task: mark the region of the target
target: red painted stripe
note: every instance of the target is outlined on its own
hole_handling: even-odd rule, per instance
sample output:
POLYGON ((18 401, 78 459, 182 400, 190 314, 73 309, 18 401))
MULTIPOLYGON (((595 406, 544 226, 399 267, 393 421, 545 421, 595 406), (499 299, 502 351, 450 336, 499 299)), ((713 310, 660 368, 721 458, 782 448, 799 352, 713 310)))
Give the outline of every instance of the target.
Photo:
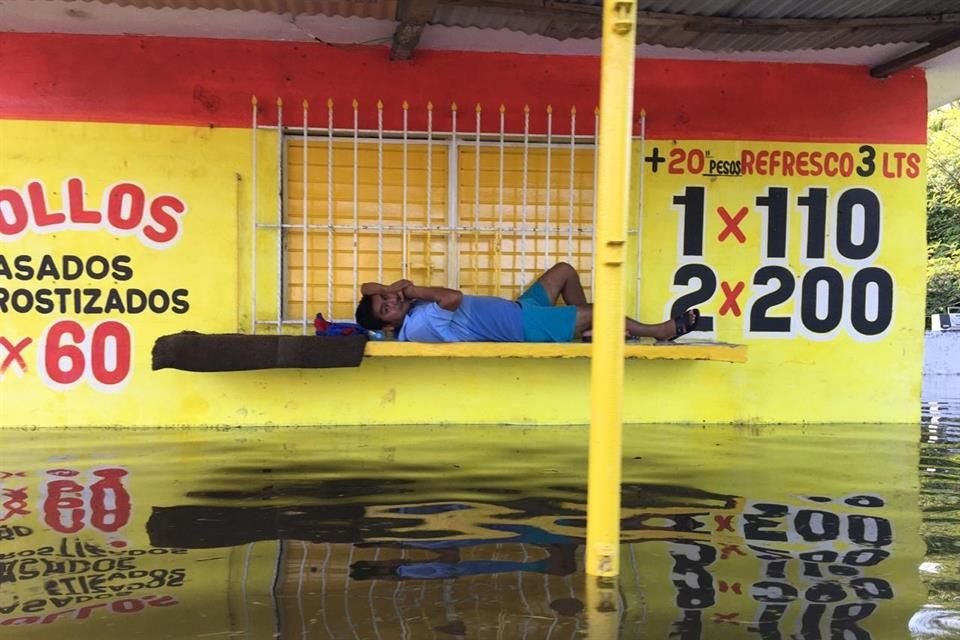
MULTIPOLYGON (((507 105, 507 130, 522 131, 522 106, 531 105, 531 131, 545 132, 547 104, 554 105, 554 131, 561 135, 569 130, 569 107, 577 106, 577 133, 593 133, 593 109, 597 103, 599 60, 592 57, 417 51, 413 62, 390 62, 384 47, 335 47, 313 43, 2 33, 0 39, 0 118, 243 127, 251 125, 251 95, 261 98, 261 123, 276 123, 275 97, 285 99, 284 121, 294 126, 302 123, 302 99, 309 99, 312 124, 326 125, 326 99, 335 99, 335 126, 353 127, 351 100, 360 101, 359 127, 376 128, 376 100, 383 100, 385 127, 400 129, 403 99, 410 101, 410 128, 425 129, 425 102, 433 100, 436 130, 450 127, 449 103, 459 103, 458 130, 473 131, 476 103, 483 105, 482 130, 497 131, 499 104, 507 105)), ((636 68, 636 106, 647 110, 647 135, 652 138, 774 140, 865 141, 877 143, 925 143, 926 89, 922 70, 907 71, 886 80, 873 80, 862 66, 639 60, 636 68)))

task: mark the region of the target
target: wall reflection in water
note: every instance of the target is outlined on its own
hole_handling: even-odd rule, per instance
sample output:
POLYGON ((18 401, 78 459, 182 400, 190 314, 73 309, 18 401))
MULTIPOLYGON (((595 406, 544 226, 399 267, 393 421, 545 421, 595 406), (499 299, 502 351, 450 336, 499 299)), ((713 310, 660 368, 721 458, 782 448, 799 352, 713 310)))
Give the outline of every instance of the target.
POLYGON ((902 638, 928 598, 918 573, 925 549, 921 532, 916 426, 851 427, 628 427, 624 438, 621 579, 604 585, 582 575, 585 527, 586 427, 406 427, 221 431, 140 431, 68 430, 0 433, 4 455, 0 476, 0 625, 19 638, 178 638, 227 637, 317 639, 523 638, 527 639, 620 638, 902 638))

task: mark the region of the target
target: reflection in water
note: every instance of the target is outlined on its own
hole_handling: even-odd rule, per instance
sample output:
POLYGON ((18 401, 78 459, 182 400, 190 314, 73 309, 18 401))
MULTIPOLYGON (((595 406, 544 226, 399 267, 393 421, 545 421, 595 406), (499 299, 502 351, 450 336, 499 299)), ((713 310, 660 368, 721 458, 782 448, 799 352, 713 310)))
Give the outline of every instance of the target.
POLYGON ((0 635, 19 638, 258 638, 359 640, 489 638, 543 640, 636 638, 814 640, 958 637, 960 583, 957 490, 960 403, 925 404, 919 450, 914 426, 737 427, 629 426, 624 437, 621 578, 605 585, 584 576, 586 432, 584 427, 410 427, 168 432, 79 430, 0 433, 3 456, 0 468, 0 635))
POLYGON ((922 580, 928 589, 928 603, 910 620, 910 631, 914 638, 960 638, 960 397, 943 400, 931 400, 924 403, 921 421, 920 448, 920 472, 921 482, 920 505, 922 512, 922 533, 926 546, 926 556, 919 568, 922 580))

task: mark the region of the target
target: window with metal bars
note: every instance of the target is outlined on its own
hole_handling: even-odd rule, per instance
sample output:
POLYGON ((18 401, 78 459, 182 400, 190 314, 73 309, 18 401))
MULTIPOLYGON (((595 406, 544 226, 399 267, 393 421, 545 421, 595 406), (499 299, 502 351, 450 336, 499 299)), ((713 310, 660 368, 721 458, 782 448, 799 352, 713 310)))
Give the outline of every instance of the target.
POLYGON ((418 284, 447 286, 475 294, 514 298, 544 270, 559 261, 569 262, 580 271, 589 297, 592 287, 596 168, 595 145, 592 137, 539 139, 498 136, 431 135, 428 139, 395 133, 391 138, 382 133, 369 136, 286 135, 283 146, 283 315, 285 321, 305 320, 317 312, 332 320, 352 320, 361 283, 369 281, 391 282, 403 277, 418 284))

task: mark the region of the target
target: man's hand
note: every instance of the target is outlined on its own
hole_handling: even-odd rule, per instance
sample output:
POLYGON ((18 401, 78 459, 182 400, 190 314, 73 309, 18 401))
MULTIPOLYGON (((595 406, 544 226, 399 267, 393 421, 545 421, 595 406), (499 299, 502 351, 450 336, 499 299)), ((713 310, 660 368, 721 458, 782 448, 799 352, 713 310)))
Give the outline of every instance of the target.
POLYGON ((401 279, 385 287, 381 294, 402 293, 406 289, 414 286, 413 282, 407 279, 401 279))
POLYGON ((363 284, 361 288, 361 295, 380 295, 385 296, 396 295, 402 300, 421 300, 438 303, 439 306, 447 310, 454 311, 459 307, 463 297, 462 291, 440 287, 418 287, 408 280, 402 279, 389 285, 373 282, 363 284))
POLYGON ((380 283, 374 282, 364 283, 361 287, 361 295, 381 295, 400 294, 402 299, 407 299, 411 296, 402 293, 407 289, 414 286, 410 280, 405 279, 401 279, 389 285, 385 285, 380 283))

